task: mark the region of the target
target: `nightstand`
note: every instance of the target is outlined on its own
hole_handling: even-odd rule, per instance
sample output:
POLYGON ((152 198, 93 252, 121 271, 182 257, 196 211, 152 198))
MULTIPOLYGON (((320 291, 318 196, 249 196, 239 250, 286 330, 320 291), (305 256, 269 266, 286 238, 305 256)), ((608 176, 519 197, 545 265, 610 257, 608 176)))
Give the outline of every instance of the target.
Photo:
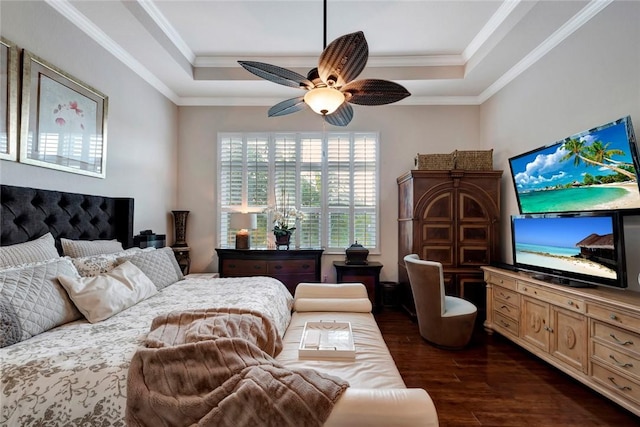
POLYGON ((372 303, 374 312, 381 308, 380 296, 381 298, 379 274, 383 266, 380 262, 368 262, 368 264, 348 264, 343 261, 334 261, 333 264, 336 270, 338 283, 361 283, 365 285, 369 299, 372 303))
POLYGON ((190 256, 190 247, 172 247, 174 254, 179 265, 184 275, 189 274, 190 264, 191 263, 190 256))

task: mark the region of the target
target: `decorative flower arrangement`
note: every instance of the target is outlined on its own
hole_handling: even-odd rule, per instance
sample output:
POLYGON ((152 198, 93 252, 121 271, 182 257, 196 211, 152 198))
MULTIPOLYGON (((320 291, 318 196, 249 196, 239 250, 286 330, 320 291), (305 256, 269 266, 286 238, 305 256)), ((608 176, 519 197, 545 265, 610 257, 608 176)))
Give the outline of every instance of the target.
POLYGON ((288 208, 285 206, 278 208, 277 204, 274 206, 270 206, 265 209, 264 212, 272 214, 273 221, 274 225, 273 232, 276 237, 279 237, 287 235, 291 235, 296 228, 295 225, 296 221, 304 219, 304 213, 294 207, 288 208))

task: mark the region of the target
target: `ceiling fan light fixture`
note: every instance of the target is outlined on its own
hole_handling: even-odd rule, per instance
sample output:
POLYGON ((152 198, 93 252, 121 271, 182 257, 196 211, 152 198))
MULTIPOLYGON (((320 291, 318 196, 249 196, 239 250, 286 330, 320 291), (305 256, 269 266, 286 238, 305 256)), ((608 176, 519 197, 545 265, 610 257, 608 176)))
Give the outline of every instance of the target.
POLYGON ((327 87, 320 87, 309 90, 304 96, 304 102, 315 112, 322 115, 329 115, 336 111, 345 100, 345 95, 341 92, 339 90, 327 87))

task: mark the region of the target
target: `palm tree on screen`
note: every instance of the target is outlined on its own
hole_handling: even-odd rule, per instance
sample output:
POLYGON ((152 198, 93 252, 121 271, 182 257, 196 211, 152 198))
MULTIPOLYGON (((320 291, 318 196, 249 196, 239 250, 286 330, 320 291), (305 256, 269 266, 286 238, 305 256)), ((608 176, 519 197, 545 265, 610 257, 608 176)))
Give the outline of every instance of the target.
POLYGON ((562 148, 568 152, 562 157, 561 161, 566 161, 572 158, 574 166, 579 166, 583 160, 587 165, 605 167, 616 172, 624 175, 628 177, 632 180, 636 179, 635 174, 609 163, 605 163, 605 161, 611 162, 610 157, 614 155, 624 155, 624 151, 617 149, 608 149, 610 143, 604 144, 599 141, 595 141, 589 146, 585 146, 585 142, 577 139, 571 139, 563 144, 562 148))

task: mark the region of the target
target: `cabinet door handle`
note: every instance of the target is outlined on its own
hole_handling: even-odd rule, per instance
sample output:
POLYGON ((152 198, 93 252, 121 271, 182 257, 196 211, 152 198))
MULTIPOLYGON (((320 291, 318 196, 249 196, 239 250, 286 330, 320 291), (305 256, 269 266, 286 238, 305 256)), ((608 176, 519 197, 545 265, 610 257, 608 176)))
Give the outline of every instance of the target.
POLYGON ((620 386, 615 382, 615 378, 613 377, 608 377, 608 378, 611 382, 618 390, 625 391, 629 391, 633 390, 629 387, 627 386, 620 386))
POLYGON ((610 355, 609 357, 614 361, 614 364, 620 367, 625 368, 633 367, 633 364, 629 363, 624 363, 617 361, 617 360, 614 355, 610 355))
POLYGON ((545 325, 544 329, 551 333, 553 333, 553 328, 546 326, 545 325))
POLYGON ((633 345, 633 341, 628 340, 623 342, 624 341, 619 340, 612 332, 610 335, 610 336, 617 344, 622 345, 633 345))

